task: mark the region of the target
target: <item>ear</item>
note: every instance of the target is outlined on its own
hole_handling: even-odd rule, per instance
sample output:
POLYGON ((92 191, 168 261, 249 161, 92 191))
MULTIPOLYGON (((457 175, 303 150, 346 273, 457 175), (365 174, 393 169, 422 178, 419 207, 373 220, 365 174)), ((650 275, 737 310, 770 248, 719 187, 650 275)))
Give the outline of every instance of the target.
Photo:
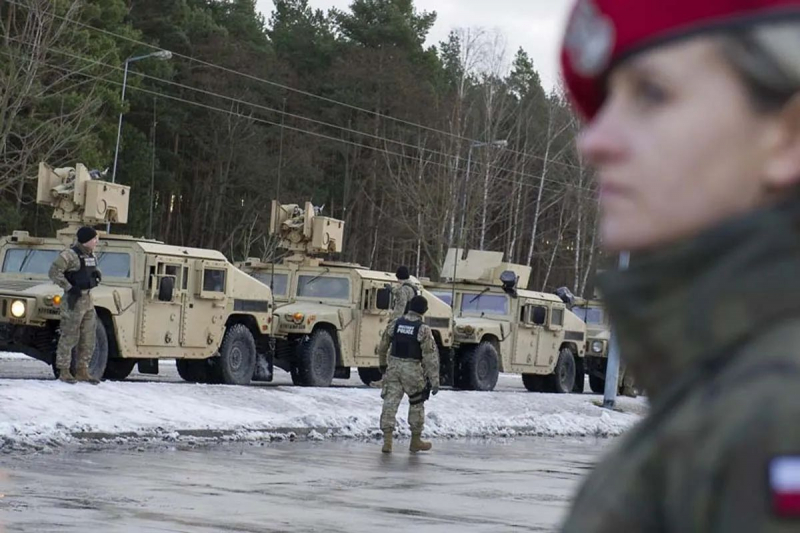
POLYGON ((800 92, 793 97, 776 118, 776 129, 774 141, 771 145, 771 154, 766 170, 766 177, 769 185, 777 189, 785 189, 800 185, 800 92))

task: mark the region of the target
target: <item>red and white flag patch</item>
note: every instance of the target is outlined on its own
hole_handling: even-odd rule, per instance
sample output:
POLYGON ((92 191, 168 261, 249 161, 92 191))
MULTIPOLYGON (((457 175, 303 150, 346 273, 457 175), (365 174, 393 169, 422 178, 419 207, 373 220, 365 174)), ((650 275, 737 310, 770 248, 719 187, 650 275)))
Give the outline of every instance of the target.
POLYGON ((789 518, 800 518, 800 456, 781 456, 772 459, 769 466, 769 482, 772 495, 773 510, 777 516, 789 518))

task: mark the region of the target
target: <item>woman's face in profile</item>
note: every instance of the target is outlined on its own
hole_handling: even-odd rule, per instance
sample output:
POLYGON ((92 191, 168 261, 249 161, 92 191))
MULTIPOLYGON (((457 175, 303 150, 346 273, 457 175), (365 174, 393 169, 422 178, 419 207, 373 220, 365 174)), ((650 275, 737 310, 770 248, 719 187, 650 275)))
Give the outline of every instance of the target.
POLYGON ((702 37, 644 52, 615 68, 609 78, 604 106, 584 130, 579 141, 581 153, 598 171, 601 212, 600 228, 604 246, 610 251, 651 249, 690 237, 731 217, 753 210, 766 203, 779 183, 780 156, 786 142, 785 119, 782 113, 764 113, 755 108, 742 80, 723 57, 717 39, 702 37))

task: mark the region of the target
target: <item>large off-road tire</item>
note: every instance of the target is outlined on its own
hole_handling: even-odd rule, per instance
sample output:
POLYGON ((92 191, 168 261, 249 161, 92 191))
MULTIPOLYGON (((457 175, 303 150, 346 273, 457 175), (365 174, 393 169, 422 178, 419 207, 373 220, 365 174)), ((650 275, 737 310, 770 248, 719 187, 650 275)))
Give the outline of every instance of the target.
POLYGON ((121 381, 126 379, 131 373, 137 362, 136 359, 118 359, 109 359, 103 376, 104 379, 115 381, 121 381))
POLYGON ((369 386, 373 383, 382 380, 382 375, 379 368, 358 367, 358 373, 361 380, 365 385, 369 386))
MULTIPOLYGON (((96 318, 95 343, 95 348, 89 364, 89 373, 98 380, 102 379, 104 375, 108 361, 109 349, 108 335, 104 323, 98 315, 96 318)), ((76 347, 72 353, 72 361, 70 367, 71 373, 75 376, 77 358, 76 347)), ((56 378, 61 374, 53 361, 53 371, 56 378)))
POLYGON ((215 370, 210 360, 206 359, 194 360, 196 359, 176 359, 176 366, 178 373, 183 380, 192 383, 214 383, 218 381, 215 370))
POLYGON ((534 374, 522 374, 522 380, 524 385, 528 391, 533 392, 547 392, 547 382, 546 380, 547 376, 534 374))
POLYGON ((585 371, 584 360, 576 356, 574 359, 575 361, 575 377, 572 393, 583 394, 585 386, 585 371))
POLYGON ((590 374, 589 379, 590 387, 592 391, 597 394, 604 394, 605 388, 605 380, 593 374, 590 374))
POLYGON ((461 355, 460 368, 462 376, 460 382, 463 388, 467 390, 486 391, 490 391, 494 389, 498 380, 499 374, 499 358, 497 350, 491 342, 483 341, 479 345, 470 347, 464 350, 461 355))
POLYGON ((255 369, 257 359, 256 344, 252 333, 244 324, 234 324, 226 330, 219 351, 219 356, 215 359, 214 363, 222 383, 234 385, 246 385, 251 382, 255 369))
POLYGON ((327 387, 331 385, 336 369, 336 348, 334 340, 330 332, 324 329, 317 329, 306 340, 301 342, 298 347, 296 360, 291 371, 292 380, 295 385, 311 387, 327 387))
POLYGON ((547 376, 548 386, 550 392, 562 394, 570 393, 574 386, 575 375, 576 373, 574 356, 571 350, 567 348, 563 348, 560 352, 556 366, 553 373, 547 376))

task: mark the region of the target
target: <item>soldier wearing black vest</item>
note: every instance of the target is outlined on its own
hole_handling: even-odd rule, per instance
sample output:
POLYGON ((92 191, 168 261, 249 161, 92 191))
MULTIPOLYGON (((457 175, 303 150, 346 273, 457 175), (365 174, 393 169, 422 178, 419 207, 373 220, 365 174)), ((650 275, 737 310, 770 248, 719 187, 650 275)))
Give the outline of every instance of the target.
POLYGON ((421 440, 424 423, 424 403, 431 394, 437 394, 439 389, 439 355, 430 327, 424 324, 422 318, 428 307, 427 300, 422 296, 415 296, 409 302, 408 311, 405 315, 390 322, 385 331, 378 352, 383 378, 382 397, 384 401, 381 417, 381 427, 384 437, 383 453, 391 453, 396 422, 396 413, 405 394, 409 396, 409 408, 408 421, 412 435, 410 451, 414 452, 431 450, 432 444, 421 440), (387 357, 391 345, 391 357, 387 357))
POLYGON ((60 380, 69 383, 84 381, 94 384, 99 383, 99 376, 92 376, 89 371, 89 365, 94 351, 96 339, 96 315, 91 296, 91 290, 99 285, 102 276, 93 253, 98 243, 97 231, 90 227, 81 227, 77 233, 77 243, 71 248, 63 251, 53 263, 49 272, 50 279, 65 291, 61 306, 60 335, 56 358, 56 365, 60 380), (72 353, 77 346, 76 372, 74 376, 71 371, 72 353))

